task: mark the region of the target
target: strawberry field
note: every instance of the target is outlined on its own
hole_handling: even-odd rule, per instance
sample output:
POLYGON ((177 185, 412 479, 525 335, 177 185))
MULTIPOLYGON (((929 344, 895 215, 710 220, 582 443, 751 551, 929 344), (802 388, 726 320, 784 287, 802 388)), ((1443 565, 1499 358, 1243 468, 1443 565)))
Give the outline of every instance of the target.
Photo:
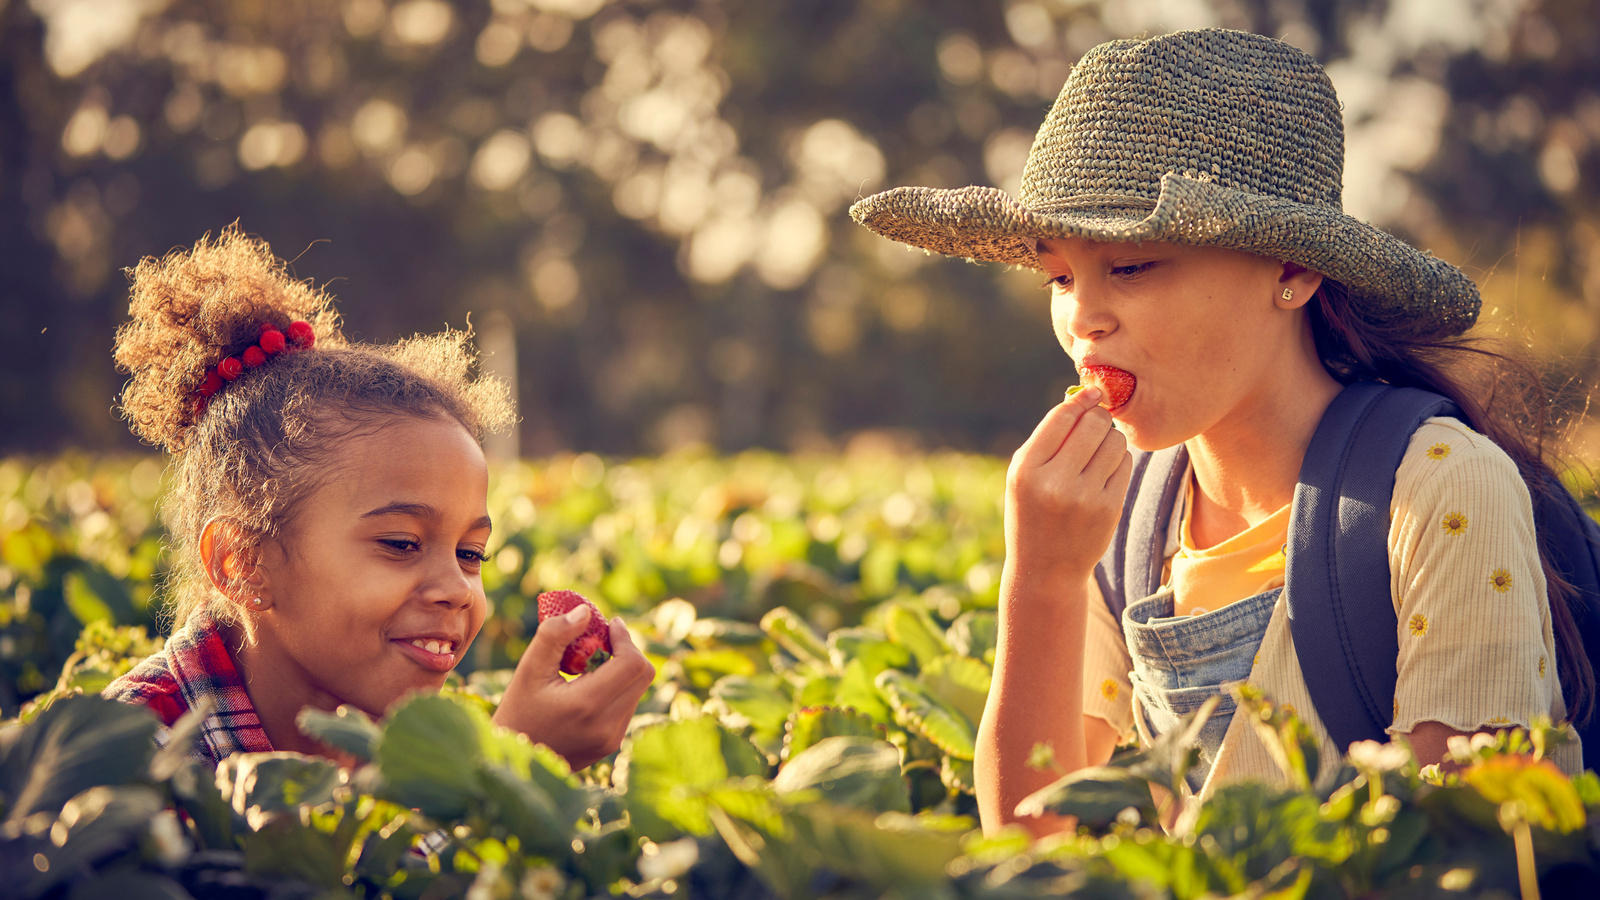
POLYGON ((1060 781, 1028 802, 1079 818, 1079 833, 1035 843, 1021 833, 981 836, 971 789, 974 735, 991 677, 1001 556, 1002 460, 965 455, 786 457, 753 453, 730 458, 686 456, 611 464, 589 454, 499 467, 489 496, 496 537, 483 575, 493 612, 455 683, 440 696, 412 699, 376 725, 357 715, 303 714, 301 727, 361 762, 352 769, 289 753, 234 756, 215 770, 154 748, 155 719, 93 695, 158 642, 164 539, 154 511, 164 472, 155 459, 0 461, 0 716, 0 873, 8 896, 33 897, 878 897, 1568 897, 1600 894, 1600 780, 1591 773, 1570 780, 1542 758, 1554 732, 1538 728, 1456 746, 1459 773, 1421 772, 1404 748, 1357 745, 1331 785, 1312 786, 1317 754, 1301 725, 1256 696, 1242 707, 1281 757, 1285 786, 1239 783, 1167 829, 1159 823, 1150 787, 1177 785, 1193 758, 1177 736, 1060 781), (659 669, 619 755, 575 773, 547 750, 489 724, 502 684, 538 622, 532 597, 557 587, 578 590, 626 620, 659 669))

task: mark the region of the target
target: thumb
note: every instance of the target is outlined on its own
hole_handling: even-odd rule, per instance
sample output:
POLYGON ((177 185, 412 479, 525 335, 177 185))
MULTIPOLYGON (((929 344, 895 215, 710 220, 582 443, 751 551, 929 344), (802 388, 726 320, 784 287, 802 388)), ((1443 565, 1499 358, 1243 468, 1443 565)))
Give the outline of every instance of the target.
POLYGON ((540 623, 533 638, 518 665, 519 670, 526 666, 536 673, 553 674, 559 670, 561 659, 566 648, 583 633, 593 612, 587 604, 582 604, 562 615, 549 618, 540 623))

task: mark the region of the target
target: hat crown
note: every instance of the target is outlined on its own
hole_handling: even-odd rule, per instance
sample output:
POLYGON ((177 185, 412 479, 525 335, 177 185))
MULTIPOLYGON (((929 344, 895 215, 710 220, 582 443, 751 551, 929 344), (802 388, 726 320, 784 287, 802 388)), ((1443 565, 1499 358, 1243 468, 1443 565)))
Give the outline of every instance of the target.
POLYGON ((1173 33, 1141 41, 1114 41, 1092 48, 1074 68, 1033 143, 1023 174, 1019 199, 1026 208, 1046 212, 1118 205, 1153 207, 1160 193, 1162 175, 1173 173, 1252 193, 1340 210, 1344 128, 1339 103, 1326 73, 1311 56, 1281 41, 1237 31, 1210 29, 1173 33))

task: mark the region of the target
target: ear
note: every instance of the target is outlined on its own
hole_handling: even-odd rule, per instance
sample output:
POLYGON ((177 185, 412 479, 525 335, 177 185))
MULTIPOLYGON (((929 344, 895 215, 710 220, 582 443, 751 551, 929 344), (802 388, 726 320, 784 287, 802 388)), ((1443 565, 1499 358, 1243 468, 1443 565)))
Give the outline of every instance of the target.
POLYGON ((248 614, 264 611, 271 604, 267 571, 259 565, 257 548, 246 542, 242 528, 233 519, 218 517, 208 521, 202 530, 198 547, 203 567, 213 588, 248 614))
POLYGON ((1291 310, 1302 308, 1310 301, 1323 281, 1324 276, 1296 263, 1286 261, 1282 263, 1273 303, 1280 309, 1291 310))

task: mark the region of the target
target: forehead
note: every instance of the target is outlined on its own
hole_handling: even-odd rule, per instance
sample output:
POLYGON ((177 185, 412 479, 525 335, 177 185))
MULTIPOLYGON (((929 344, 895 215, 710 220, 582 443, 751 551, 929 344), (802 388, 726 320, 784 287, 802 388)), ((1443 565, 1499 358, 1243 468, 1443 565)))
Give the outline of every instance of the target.
POLYGON ((318 492, 331 501, 350 507, 379 505, 401 501, 423 501, 440 508, 468 506, 480 511, 486 503, 487 467, 483 453, 467 430, 454 420, 395 417, 352 432, 328 460, 322 475, 325 488, 318 492))
POLYGON ((1079 237, 1064 237, 1060 238, 1038 238, 1035 243, 1035 253, 1041 257, 1049 256, 1064 258, 1080 254, 1098 254, 1112 252, 1123 249, 1152 246, 1152 244, 1131 242, 1108 242, 1079 237))

